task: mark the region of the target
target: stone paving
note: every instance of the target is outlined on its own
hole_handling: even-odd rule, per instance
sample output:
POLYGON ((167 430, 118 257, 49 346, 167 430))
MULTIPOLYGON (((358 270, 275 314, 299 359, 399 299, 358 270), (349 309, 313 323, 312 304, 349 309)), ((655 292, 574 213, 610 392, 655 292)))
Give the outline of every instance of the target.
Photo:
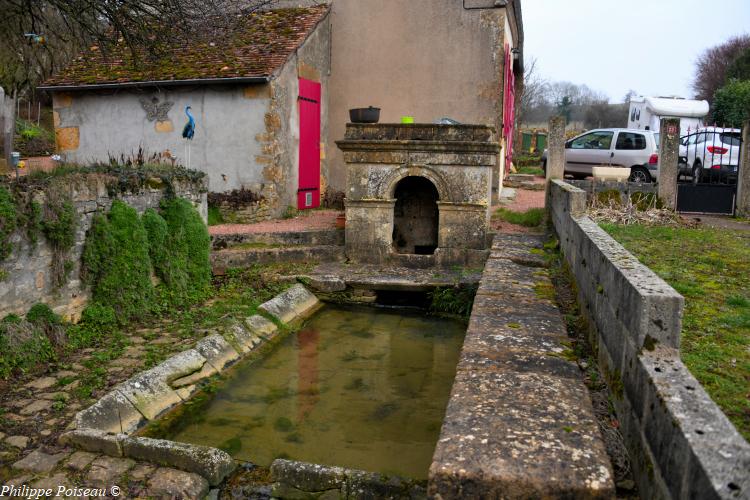
MULTIPOLYGON (((9 486, 52 489, 55 496, 59 487, 76 488, 105 488, 109 497, 132 498, 202 498, 209 493, 209 485, 204 478, 196 474, 122 458, 117 458, 76 450, 58 443, 59 436, 71 428, 75 414, 109 391, 114 386, 145 368, 150 353, 165 355, 190 347, 196 339, 185 339, 159 328, 137 330, 128 334, 125 347, 120 355, 114 359, 97 363, 98 356, 108 352, 108 348, 85 349, 51 368, 48 373, 29 378, 13 385, 0 385, 0 483, 9 486), (91 384, 93 380, 98 380, 90 397, 82 397, 81 388, 91 384), (113 486, 120 488, 119 495, 113 495, 113 486), (99 379, 92 378, 99 373, 99 379)), ((88 496, 81 491, 70 490, 62 495, 75 498, 88 496)))

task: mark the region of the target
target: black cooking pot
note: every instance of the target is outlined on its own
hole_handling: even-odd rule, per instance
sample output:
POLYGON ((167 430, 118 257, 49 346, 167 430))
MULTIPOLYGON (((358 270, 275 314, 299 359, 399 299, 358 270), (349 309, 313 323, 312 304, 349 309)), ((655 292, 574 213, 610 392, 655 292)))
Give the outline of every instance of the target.
POLYGON ((376 123, 379 121, 380 113, 380 108, 376 108, 371 106, 367 108, 358 108, 349 110, 350 118, 351 123, 376 123))

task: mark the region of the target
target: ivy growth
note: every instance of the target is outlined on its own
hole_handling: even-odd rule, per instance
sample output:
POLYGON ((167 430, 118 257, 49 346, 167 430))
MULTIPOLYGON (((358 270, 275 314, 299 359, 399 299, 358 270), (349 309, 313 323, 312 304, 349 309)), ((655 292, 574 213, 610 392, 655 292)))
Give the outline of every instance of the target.
POLYGON ((12 248, 12 244, 10 241, 11 234, 16 230, 18 222, 18 216, 15 202, 11 193, 4 187, 0 186, 0 261, 4 260, 11 254, 12 248))
POLYGON ((83 279, 92 286, 92 298, 95 303, 105 307, 111 307, 118 321, 123 325, 151 308, 154 292, 150 278, 151 264, 149 257, 147 234, 140 217, 134 209, 121 201, 115 200, 107 216, 99 215, 95 216, 87 238, 82 257, 84 268, 83 279))
POLYGON ((149 235, 149 251, 155 272, 162 281, 169 302, 176 305, 191 303, 205 298, 210 286, 211 274, 209 256, 210 240, 206 226, 197 211, 188 200, 177 198, 172 198, 161 202, 161 215, 152 210, 144 213, 144 224, 149 235))
POLYGON ((68 251, 74 246, 77 224, 76 209, 69 199, 50 193, 48 200, 44 208, 41 223, 41 229, 52 248, 53 252, 51 267, 53 283, 58 287, 64 284, 72 267, 72 263, 67 260, 68 251))

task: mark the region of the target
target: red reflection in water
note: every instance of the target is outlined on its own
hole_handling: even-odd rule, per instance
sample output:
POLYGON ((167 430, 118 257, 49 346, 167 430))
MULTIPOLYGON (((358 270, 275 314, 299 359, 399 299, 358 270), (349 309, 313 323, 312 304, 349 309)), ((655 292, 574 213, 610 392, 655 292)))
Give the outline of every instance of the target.
POLYGON ((298 381, 298 402, 297 406, 298 412, 297 417, 298 423, 302 422, 310 413, 313 410, 319 399, 319 388, 318 347, 320 336, 319 331, 312 329, 305 329, 298 333, 297 340, 299 347, 299 351, 298 370, 299 374, 298 381))

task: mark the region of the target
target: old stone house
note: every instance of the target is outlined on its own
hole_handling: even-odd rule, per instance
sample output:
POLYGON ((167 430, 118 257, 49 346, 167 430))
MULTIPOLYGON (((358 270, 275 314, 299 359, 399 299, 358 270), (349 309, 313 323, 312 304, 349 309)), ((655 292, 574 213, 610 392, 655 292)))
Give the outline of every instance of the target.
POLYGON ((230 29, 208 30, 155 56, 142 55, 138 66, 131 65, 132 53, 124 46, 105 52, 94 46, 41 87, 52 92, 58 152, 69 162, 86 163, 136 155, 140 149, 146 158, 156 155, 208 173, 211 192, 224 192, 243 187, 265 198, 259 215, 278 215, 288 206, 308 208, 317 207, 328 176, 326 162, 321 160, 321 138, 327 136, 327 109, 330 54, 329 7, 315 6, 304 8, 285 8, 251 14, 230 29), (183 126, 187 123, 186 106, 195 119, 194 140, 182 139, 183 126))
POLYGON ((136 73, 115 58, 106 59, 98 50, 90 51, 43 86, 53 92, 58 147, 68 160, 82 162, 136 151, 142 146, 149 153, 168 152, 187 165, 186 142, 181 137, 185 106, 190 104, 197 123, 195 139, 190 143, 190 166, 209 172, 211 192, 222 192, 243 187, 264 196, 276 216, 289 205, 302 209, 317 206, 326 186, 345 190, 347 167, 335 143, 344 137, 349 108, 373 106, 381 108, 381 122, 399 122, 402 116, 412 116, 417 123, 431 123, 445 116, 466 124, 494 125, 502 152, 492 174, 492 197, 496 199, 507 163, 511 160, 515 100, 523 71, 523 32, 519 0, 333 0, 327 7, 317 0, 278 0, 278 9, 248 18, 244 36, 202 40, 199 45, 177 48, 164 65, 154 64, 136 73))

